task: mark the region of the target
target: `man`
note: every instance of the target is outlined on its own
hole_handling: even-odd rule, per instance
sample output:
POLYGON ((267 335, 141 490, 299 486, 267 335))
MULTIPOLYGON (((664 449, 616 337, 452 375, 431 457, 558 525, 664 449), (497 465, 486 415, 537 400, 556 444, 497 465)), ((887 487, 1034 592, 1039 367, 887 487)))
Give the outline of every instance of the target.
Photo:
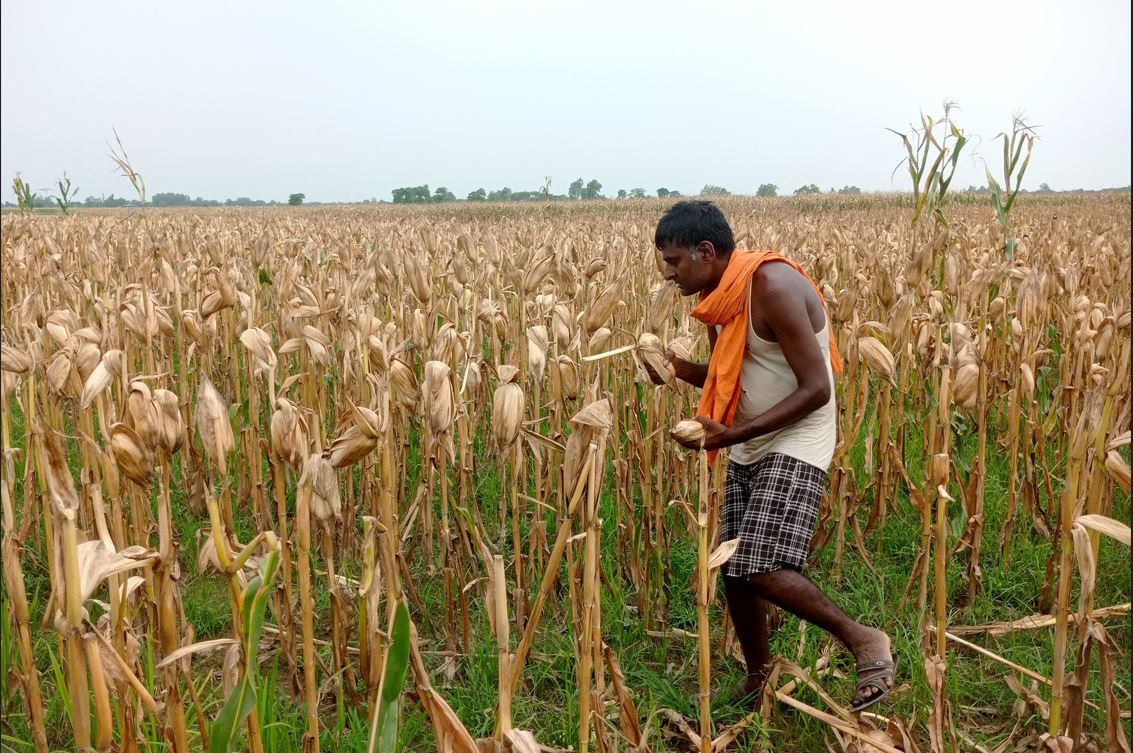
MULTIPOLYGON (((677 377, 704 390, 696 419, 705 427, 704 449, 731 448, 726 477, 720 541, 739 538, 739 546, 723 571, 728 608, 744 653, 748 675, 733 692, 733 701, 755 697, 764 682, 769 655, 767 601, 837 636, 857 661, 857 691, 851 708, 856 712, 873 705, 891 692, 895 670, 887 634, 852 620, 802 573, 835 445, 836 423, 833 372, 842 367, 821 295, 797 264, 773 253, 736 251, 731 229, 719 208, 707 201, 682 201, 670 207, 658 224, 654 242, 664 261, 664 277, 678 286, 682 295, 699 294, 701 300, 691 314, 706 324, 712 353, 708 364, 693 363, 669 354, 677 377)), ((700 448, 700 442, 681 442, 690 448, 700 448)))

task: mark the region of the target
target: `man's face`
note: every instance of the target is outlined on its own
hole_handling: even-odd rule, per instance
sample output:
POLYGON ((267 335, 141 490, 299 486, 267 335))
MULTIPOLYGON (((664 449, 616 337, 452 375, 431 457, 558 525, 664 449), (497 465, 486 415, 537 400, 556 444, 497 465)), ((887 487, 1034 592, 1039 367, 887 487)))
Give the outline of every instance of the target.
POLYGON ((711 260, 696 246, 681 245, 670 243, 659 251, 663 264, 663 277, 668 281, 675 283, 683 297, 701 292, 711 281, 711 260))

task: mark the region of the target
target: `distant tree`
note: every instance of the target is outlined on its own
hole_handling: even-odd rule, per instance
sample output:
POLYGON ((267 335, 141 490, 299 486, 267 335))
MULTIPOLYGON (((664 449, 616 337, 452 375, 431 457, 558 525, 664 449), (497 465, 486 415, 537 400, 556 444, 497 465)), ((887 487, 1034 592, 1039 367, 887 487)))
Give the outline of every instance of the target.
POLYGON ((438 203, 456 201, 456 196, 445 187, 441 186, 436 188, 431 201, 438 203))
POLYGON ((709 184, 704 186, 700 193, 703 196, 727 196, 731 193, 726 189, 720 186, 709 184))
POLYGON ((467 196, 467 201, 485 201, 487 197, 485 189, 480 188, 476 190, 471 192, 467 196))
POLYGON ((674 198, 681 197, 682 195, 679 191, 675 190, 671 190, 668 194, 669 199, 670 198, 674 198))
POLYGON ((618 189, 616 197, 618 199, 623 199, 627 198, 627 191, 624 189, 618 189))
POLYGON ((1046 183, 1043 181, 1035 192, 1038 193, 1052 193, 1054 192, 1052 188, 1046 183))
POLYGON ((294 206, 301 205, 305 199, 305 194, 301 193, 293 193, 289 195, 288 204, 294 206))
POLYGON ((666 188, 657 188, 656 193, 658 198, 666 198, 670 196, 671 192, 666 188))
POLYGON ((862 192, 860 188, 856 186, 849 185, 844 187, 837 192, 840 194, 861 194, 862 192))
POLYGON ((816 185, 814 183, 806 185, 800 187, 794 191, 794 195, 802 195, 821 194, 821 189, 816 185))
POLYGON ((429 203, 431 196, 428 185, 425 185, 393 189, 392 194, 394 203, 429 203))
POLYGON ((602 184, 594 178, 587 183, 585 188, 583 191, 583 198, 592 199, 603 198, 600 193, 602 188, 602 184))
POLYGON ((778 186, 774 184, 761 184, 757 190, 757 196, 762 197, 777 197, 778 186))
POLYGON ((154 194, 150 197, 150 201, 153 206, 160 207, 185 206, 189 205, 191 200, 187 194, 164 192, 154 194))
POLYGON ((512 199, 512 189, 505 187, 489 193, 488 198, 491 201, 508 201, 512 199))
POLYGON ((641 188, 632 188, 629 194, 630 198, 646 198, 646 193, 645 189, 641 188))
POLYGON ((568 191, 568 197, 571 199, 580 199, 583 197, 584 189, 584 180, 580 177, 570 184, 568 191))

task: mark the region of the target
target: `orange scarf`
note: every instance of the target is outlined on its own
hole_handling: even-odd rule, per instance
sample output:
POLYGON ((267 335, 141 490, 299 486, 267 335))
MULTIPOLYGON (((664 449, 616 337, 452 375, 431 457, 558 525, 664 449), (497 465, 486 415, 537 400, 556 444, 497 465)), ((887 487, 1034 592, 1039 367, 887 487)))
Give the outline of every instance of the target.
MULTIPOLYGON (((739 403, 742 362, 746 347, 748 322, 750 318, 750 280, 757 269, 763 262, 774 261, 785 262, 802 274, 813 286, 825 311, 826 304, 819 289, 799 264, 771 251, 735 251, 732 255, 719 283, 711 293, 703 295, 691 315, 709 326, 722 325, 709 363, 707 375, 697 413, 730 426, 739 403)), ((827 311, 830 342, 831 368, 836 372, 842 372, 842 364, 827 311)))

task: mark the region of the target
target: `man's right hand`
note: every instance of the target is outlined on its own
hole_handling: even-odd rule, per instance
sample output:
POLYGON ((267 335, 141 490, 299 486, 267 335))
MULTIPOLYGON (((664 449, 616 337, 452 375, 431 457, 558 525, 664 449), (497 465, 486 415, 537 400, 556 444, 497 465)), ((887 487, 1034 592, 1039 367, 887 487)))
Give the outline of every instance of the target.
MULTIPOLYGON (((665 385, 665 380, 650 366, 648 362, 642 359, 642 363, 653 384, 657 386, 665 385)), ((666 359, 673 365, 675 369, 679 369, 678 362, 683 361, 673 354, 671 349, 666 348, 665 353, 666 359)))

